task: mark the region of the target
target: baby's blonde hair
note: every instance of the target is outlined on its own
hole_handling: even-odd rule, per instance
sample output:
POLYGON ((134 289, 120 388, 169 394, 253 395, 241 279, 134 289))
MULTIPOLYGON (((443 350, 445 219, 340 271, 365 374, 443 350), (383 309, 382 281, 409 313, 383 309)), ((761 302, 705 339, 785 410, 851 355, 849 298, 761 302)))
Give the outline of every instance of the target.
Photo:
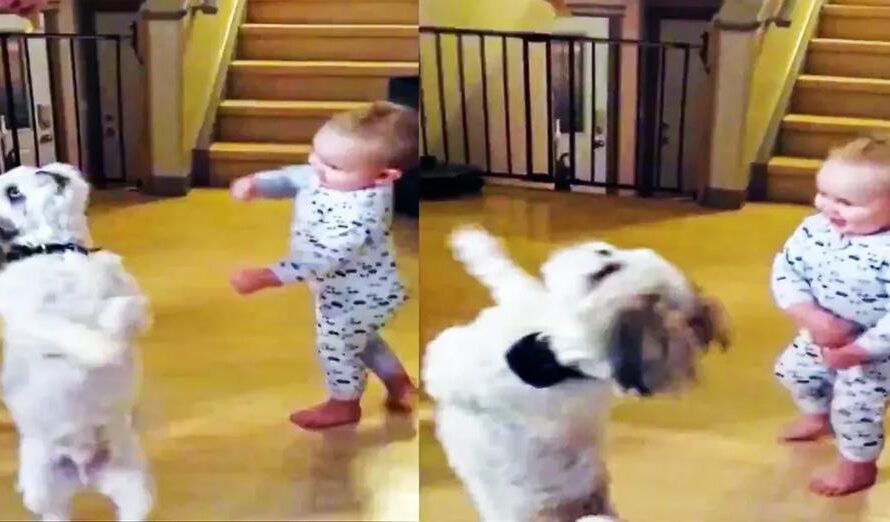
POLYGON ((419 161, 418 154, 418 139, 419 125, 417 112, 409 107, 386 101, 377 101, 363 108, 345 112, 335 115, 321 128, 360 141, 368 147, 369 158, 389 168, 395 168, 403 171, 416 166, 419 161))
POLYGON ((853 163, 865 163, 884 166, 890 171, 890 137, 884 135, 876 134, 858 138, 844 145, 835 148, 830 151, 828 157, 829 160, 836 160, 853 163))

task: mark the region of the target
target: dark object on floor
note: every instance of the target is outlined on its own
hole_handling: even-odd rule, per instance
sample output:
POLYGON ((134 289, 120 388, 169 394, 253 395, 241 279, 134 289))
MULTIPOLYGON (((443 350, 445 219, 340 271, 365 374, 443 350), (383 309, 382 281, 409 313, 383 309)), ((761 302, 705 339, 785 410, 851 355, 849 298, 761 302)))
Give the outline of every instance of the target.
POLYGON ((475 167, 467 165, 451 164, 439 164, 433 157, 425 157, 421 159, 420 176, 420 195, 422 199, 447 199, 480 192, 484 184, 482 171, 475 167))
MULTIPOLYGON (((417 168, 404 172, 402 178, 395 183, 395 198, 394 207, 396 212, 415 217, 419 216, 419 205, 420 169, 417 168)), ((406 77, 394 77, 389 80, 388 93, 388 101, 407 106, 417 110, 419 106, 420 91, 419 76, 410 76, 406 77)))

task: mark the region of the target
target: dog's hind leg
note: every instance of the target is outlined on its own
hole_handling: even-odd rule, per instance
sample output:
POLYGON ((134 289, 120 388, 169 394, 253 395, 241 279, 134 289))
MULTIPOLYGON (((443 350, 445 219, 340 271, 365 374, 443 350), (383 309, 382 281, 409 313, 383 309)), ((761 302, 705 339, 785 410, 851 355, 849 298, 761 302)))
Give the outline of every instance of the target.
POLYGON ((124 430, 111 436, 111 458, 97 474, 95 484, 98 491, 112 499, 117 509, 117 520, 129 522, 139 522, 147 520, 154 503, 153 482, 151 478, 149 468, 136 433, 128 427, 124 430))
POLYGON ((450 244, 456 258, 464 264, 467 271, 489 289, 496 303, 514 302, 524 299, 534 299, 537 294, 543 295, 544 289, 540 281, 526 272, 511 259, 496 238, 481 228, 465 227, 457 230, 450 236, 450 244))
POLYGON ((66 475, 64 470, 55 465, 50 448, 38 439, 25 436, 20 443, 20 464, 17 487, 22 495, 24 505, 30 511, 45 521, 65 521, 70 519, 70 508, 72 499, 78 488, 76 481, 66 475))

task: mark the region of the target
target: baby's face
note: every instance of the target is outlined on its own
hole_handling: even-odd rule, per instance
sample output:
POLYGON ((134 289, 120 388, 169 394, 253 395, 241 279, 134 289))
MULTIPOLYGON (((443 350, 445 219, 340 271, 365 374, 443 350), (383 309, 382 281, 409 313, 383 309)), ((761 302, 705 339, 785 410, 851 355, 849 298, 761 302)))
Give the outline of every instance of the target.
POLYGON ((323 128, 316 135, 313 141, 313 151, 308 161, 315 170, 323 186, 330 189, 345 191, 359 190, 394 182, 401 174, 400 170, 384 167, 369 159, 373 156, 358 140, 323 128))
POLYGON ((818 192, 815 198, 815 206, 831 223, 838 232, 849 235, 867 235, 890 229, 890 175, 885 167, 856 163, 850 163, 837 160, 828 160, 817 175, 817 184, 818 192))

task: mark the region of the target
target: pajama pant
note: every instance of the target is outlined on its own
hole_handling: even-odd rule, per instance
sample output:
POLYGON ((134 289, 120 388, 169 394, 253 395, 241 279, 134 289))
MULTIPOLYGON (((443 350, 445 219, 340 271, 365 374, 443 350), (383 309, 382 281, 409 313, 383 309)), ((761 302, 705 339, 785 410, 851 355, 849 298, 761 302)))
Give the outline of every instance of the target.
MULTIPOLYGON (((367 367, 384 381, 402 372, 401 364, 388 345, 377 332, 392 315, 395 309, 403 301, 403 296, 397 299, 384 299, 379 296, 384 294, 385 281, 372 281, 355 277, 333 277, 322 283, 308 282, 316 300, 316 343, 318 356, 324 370, 326 384, 331 398, 338 400, 354 400, 360 398, 365 388, 367 367)), ((284 283, 306 280, 302 272, 285 262, 271 267, 276 276, 284 283)))
POLYGON ((844 370, 831 370, 824 365, 819 347, 798 337, 780 356, 775 367, 775 373, 784 386, 790 390, 795 403, 803 414, 829 414, 839 451, 843 457, 851 461, 867 462, 876 460, 880 454, 884 444, 883 424, 890 386, 890 359, 886 358, 870 363, 844 370))

